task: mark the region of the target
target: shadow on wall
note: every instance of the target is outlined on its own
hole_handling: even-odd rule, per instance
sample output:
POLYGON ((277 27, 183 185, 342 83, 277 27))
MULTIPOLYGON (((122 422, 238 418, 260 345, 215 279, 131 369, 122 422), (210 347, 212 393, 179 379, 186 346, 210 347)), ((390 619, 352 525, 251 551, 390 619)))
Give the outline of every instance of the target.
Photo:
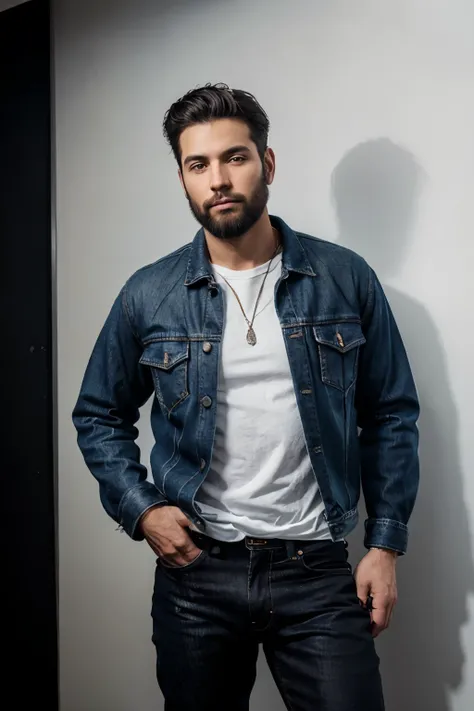
MULTIPOLYGON (((387 286, 387 280, 396 275, 403 265, 415 222, 417 204, 424 175, 412 154, 385 138, 358 144, 347 153, 336 167, 332 176, 332 196, 337 214, 340 242, 367 258, 383 283, 406 345, 421 401, 420 434, 421 479, 418 499, 410 525, 409 553, 398 563, 399 601, 391 628, 378 641, 388 711, 429 709, 433 711, 450 711, 449 691, 461 686, 465 661, 461 641, 461 628, 468 618, 467 597, 474 589, 474 567, 468 519, 463 493, 463 476, 460 465, 458 441, 458 414, 448 379, 446 355, 437 329, 425 307, 404 293, 387 286)), ((364 554, 356 542, 351 556, 364 554)), ((361 530, 353 537, 362 540, 361 530)))

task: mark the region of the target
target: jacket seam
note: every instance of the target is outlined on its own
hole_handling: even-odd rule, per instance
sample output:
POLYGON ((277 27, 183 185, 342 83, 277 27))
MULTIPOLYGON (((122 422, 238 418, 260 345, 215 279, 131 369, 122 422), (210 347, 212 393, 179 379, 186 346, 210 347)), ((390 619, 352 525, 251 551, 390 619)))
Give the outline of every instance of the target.
POLYGON ((373 518, 368 520, 368 522, 374 525, 380 525, 382 526, 396 528, 403 531, 408 531, 408 527, 407 525, 395 520, 384 518, 373 518))
POLYGON ((366 326, 368 323, 371 314, 373 310, 375 289, 374 284, 374 276, 373 269, 369 268, 368 276, 368 280, 367 293, 366 303, 362 317, 362 326, 366 326))
POLYGON ((132 334, 137 342, 142 346, 141 340, 135 330, 133 325, 130 311, 127 300, 127 286, 125 285, 122 292, 122 303, 125 315, 127 322, 132 334))

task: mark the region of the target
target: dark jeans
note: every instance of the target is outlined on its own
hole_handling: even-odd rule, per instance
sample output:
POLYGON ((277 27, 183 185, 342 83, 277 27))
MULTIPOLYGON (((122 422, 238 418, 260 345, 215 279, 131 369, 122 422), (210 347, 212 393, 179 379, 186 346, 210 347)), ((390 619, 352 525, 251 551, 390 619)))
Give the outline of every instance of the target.
POLYGON ((255 681, 258 649, 261 642, 270 669, 287 708, 293 711, 383 711, 384 707, 378 660, 370 630, 370 614, 359 603, 345 544, 328 541, 299 543, 276 540, 259 543, 257 539, 247 539, 241 543, 225 544, 193 534, 197 544, 204 549, 196 561, 183 568, 171 568, 161 561, 157 564, 152 612, 153 620, 153 639, 157 652, 157 678, 168 711, 247 711, 252 688, 255 681))

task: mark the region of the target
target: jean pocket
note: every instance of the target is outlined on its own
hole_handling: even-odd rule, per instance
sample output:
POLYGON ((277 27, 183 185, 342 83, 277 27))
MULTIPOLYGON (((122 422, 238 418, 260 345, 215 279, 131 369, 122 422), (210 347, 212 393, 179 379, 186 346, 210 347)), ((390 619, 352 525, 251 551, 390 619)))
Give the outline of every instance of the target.
POLYGON ((352 574, 352 568, 348 560, 347 545, 342 542, 330 542, 322 545, 318 544, 308 546, 302 549, 301 554, 299 558, 304 568, 314 573, 320 573, 321 575, 334 574, 352 574))
POLYGON ((179 573, 182 572, 186 572, 202 564, 207 556, 207 552, 205 550, 201 550, 199 554, 190 562, 186 564, 181 566, 177 566, 171 565, 162 558, 158 558, 158 565, 164 568, 168 571, 179 573))
POLYGON ((140 364, 146 366, 150 369, 153 380, 156 396, 162 408, 168 415, 189 396, 188 385, 189 351, 189 341, 156 341, 146 345, 140 360, 140 364))
POLYGON ((318 346, 321 375, 323 383, 346 393, 356 380, 360 348, 366 341, 360 324, 356 322, 339 322, 335 323, 318 325, 313 328, 314 336, 318 346))

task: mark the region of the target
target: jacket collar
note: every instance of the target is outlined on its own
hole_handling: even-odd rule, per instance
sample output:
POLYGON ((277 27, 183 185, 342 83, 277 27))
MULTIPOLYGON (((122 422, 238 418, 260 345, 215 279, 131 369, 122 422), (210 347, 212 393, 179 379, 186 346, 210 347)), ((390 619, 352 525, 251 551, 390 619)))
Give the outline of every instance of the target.
MULTIPOLYGON (((290 272, 294 272, 310 276, 316 276, 307 256, 303 246, 297 234, 279 217, 270 215, 270 219, 273 226, 278 229, 282 239, 283 252, 282 257, 282 269, 290 272)), ((190 286, 202 280, 214 281, 214 277, 212 268, 209 259, 204 231, 202 227, 196 234, 192 243, 184 285, 190 286)))

